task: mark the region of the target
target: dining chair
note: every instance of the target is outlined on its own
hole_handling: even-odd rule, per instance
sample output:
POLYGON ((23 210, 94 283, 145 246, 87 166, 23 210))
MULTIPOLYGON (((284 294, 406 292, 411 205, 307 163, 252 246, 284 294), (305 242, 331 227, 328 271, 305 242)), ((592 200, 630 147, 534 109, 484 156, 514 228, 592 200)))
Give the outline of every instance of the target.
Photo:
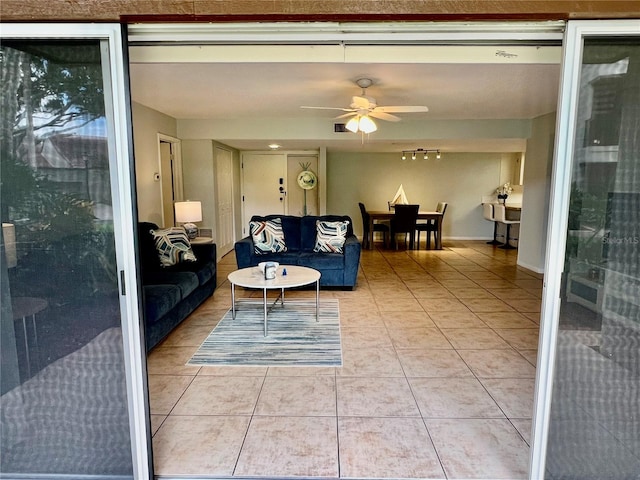
MULTIPOLYGON (((434 238, 434 242, 437 246, 436 236, 439 234, 436 220, 429 220, 429 221, 416 224, 418 250, 420 246, 420 240, 421 232, 426 232, 426 248, 430 250, 430 245, 431 233, 433 233, 434 238)), ((436 211, 442 214, 444 220, 444 214, 445 214, 448 203, 446 202, 440 202, 437 204, 436 211)))
MULTIPOLYGON (((511 225, 520 223, 520 220, 506 220, 506 206, 499 204, 494 206, 495 221, 506 225, 505 243, 498 248, 509 249, 513 249, 517 248, 509 244, 510 236, 510 229, 511 225)), ((518 240, 516 237, 512 240, 518 240)))
POLYGON ((497 222, 494 215, 494 205, 490 203, 483 203, 483 218, 494 223, 493 235, 493 239, 485 243, 491 245, 497 245, 501 243, 497 239, 497 222))
POLYGON ((409 248, 413 249, 415 242, 416 221, 418 216, 419 205, 415 204, 396 204, 394 215, 391 220, 391 240, 396 249, 398 249, 397 239, 396 238, 398 233, 404 233, 404 237, 405 249, 407 242, 407 233, 410 237, 409 248))
MULTIPOLYGON (((362 248, 365 249, 370 248, 369 242, 370 234, 370 217, 368 213, 364 204, 359 201, 359 207, 361 212, 363 224, 363 232, 362 248)), ((383 243, 386 248, 388 241, 388 236, 390 232, 390 228, 389 224, 383 223, 373 223, 373 233, 378 232, 383 232, 383 243)))

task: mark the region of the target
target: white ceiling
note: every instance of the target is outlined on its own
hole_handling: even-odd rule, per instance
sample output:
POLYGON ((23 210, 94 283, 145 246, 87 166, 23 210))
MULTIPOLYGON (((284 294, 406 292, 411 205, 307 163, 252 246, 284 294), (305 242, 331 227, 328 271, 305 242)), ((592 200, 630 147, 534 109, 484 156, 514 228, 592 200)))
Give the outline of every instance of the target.
POLYGON ((330 130, 339 111, 301 109, 300 105, 348 107, 352 96, 361 94, 361 89, 354 83, 357 78, 366 77, 374 80, 366 95, 376 97, 378 105, 427 105, 430 112, 399 114, 403 119, 399 124, 377 121, 379 131, 364 139, 354 134, 326 135, 310 128, 309 135, 288 135, 291 128, 269 133, 269 139, 255 131, 256 140, 246 134, 234 136, 230 134, 216 139, 238 149, 265 149, 270 140, 288 149, 317 148, 321 146, 336 150, 398 151, 403 148, 440 148, 444 151, 517 151, 522 149, 524 138, 462 138, 429 138, 434 122, 478 120, 530 119, 556 110, 559 79, 559 46, 550 57, 558 60, 537 59, 535 47, 530 47, 533 57, 528 61, 519 49, 517 54, 491 47, 482 53, 466 46, 463 56, 450 62, 440 59, 424 61, 417 54, 406 60, 407 47, 394 47, 396 54, 388 51, 369 62, 340 63, 328 61, 318 62, 311 54, 309 62, 297 61, 268 60, 279 55, 271 55, 245 62, 239 60, 211 61, 170 50, 157 47, 152 56, 142 47, 132 47, 131 80, 132 97, 134 101, 178 119, 196 119, 204 121, 234 121, 246 119, 262 119, 264 125, 285 124, 298 125, 323 120, 330 130), (420 134, 396 142, 394 134, 399 126, 408 130, 410 126, 420 134), (415 128, 423 121, 426 128, 415 128), (402 63, 393 62, 398 57, 402 63), (488 60, 479 59, 483 54, 488 60))

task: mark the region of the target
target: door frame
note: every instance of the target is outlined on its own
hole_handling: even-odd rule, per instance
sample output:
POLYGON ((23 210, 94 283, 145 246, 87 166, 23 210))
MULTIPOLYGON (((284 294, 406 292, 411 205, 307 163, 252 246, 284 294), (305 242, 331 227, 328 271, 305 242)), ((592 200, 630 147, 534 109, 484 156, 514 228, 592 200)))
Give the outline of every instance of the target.
MULTIPOLYGON (((161 143, 169 143, 171 146, 171 150, 174 157, 172 160, 172 185, 174 201, 182 201, 184 198, 184 187, 181 150, 181 140, 177 138, 161 133, 157 133, 158 155, 158 170, 162 176, 167 173, 162 171, 162 160, 161 143)), ((167 227, 166 220, 164 213, 164 201, 165 201, 163 188, 161 186, 160 191, 160 200, 163 226, 167 227)))
MULTIPOLYGON (((564 29, 566 21, 504 22, 462 22, 433 23, 425 22, 400 22, 384 24, 363 23, 355 24, 322 23, 306 25, 301 29, 297 23, 284 24, 280 23, 264 24, 253 23, 193 25, 147 24, 130 25, 130 43, 142 42, 159 44, 172 42, 233 45, 238 44, 250 45, 263 43, 280 44, 363 44, 374 45, 391 44, 398 45, 452 43, 459 44, 485 42, 499 43, 538 41, 542 42, 565 41, 564 29)), ((326 178, 326 148, 322 147, 318 159, 319 178, 326 178)), ((326 209, 326 182, 320 182, 319 203, 320 214, 324 214, 326 209)), ((248 225, 243 201, 240 204, 243 225, 248 225)), ((532 465, 529 464, 529 476, 530 480, 538 480, 543 477, 532 475, 532 465)), ((542 437, 536 437, 530 446, 530 459, 535 444, 542 437)), ((241 163, 243 153, 276 153, 265 151, 241 151, 241 163)), ((241 196, 245 193, 243 175, 241 181, 241 196)), ((538 364, 550 361, 538 355, 538 364)), ((537 451, 546 448, 546 443, 542 448, 538 446, 537 451)), ((558 109, 565 107, 559 103, 558 109)), ((539 393, 534 392, 536 400, 539 393)))
POLYGON ((33 23, 2 25, 2 38, 47 40, 66 39, 87 40, 92 39, 106 41, 108 45, 108 62, 103 67, 105 90, 110 91, 105 96, 107 117, 113 111, 113 116, 108 123, 109 134, 108 141, 110 156, 110 175, 112 195, 114 236, 120 293, 119 298, 127 397, 132 455, 133 479, 147 479, 151 477, 152 467, 146 362, 146 355, 140 317, 141 307, 141 295, 137 272, 134 235, 132 227, 138 221, 133 201, 135 188, 134 184, 132 150, 131 103, 128 94, 128 56, 125 50, 127 29, 116 23, 93 24, 33 23))
POLYGON ((529 479, 544 479, 554 376, 561 299, 560 294, 565 254, 574 149, 579 93, 579 85, 582 61, 583 42, 586 37, 623 36, 640 35, 640 20, 587 20, 568 22, 563 45, 562 73, 557 112, 556 135, 552 173, 545 266, 535 390, 532 439, 530 454, 529 479))

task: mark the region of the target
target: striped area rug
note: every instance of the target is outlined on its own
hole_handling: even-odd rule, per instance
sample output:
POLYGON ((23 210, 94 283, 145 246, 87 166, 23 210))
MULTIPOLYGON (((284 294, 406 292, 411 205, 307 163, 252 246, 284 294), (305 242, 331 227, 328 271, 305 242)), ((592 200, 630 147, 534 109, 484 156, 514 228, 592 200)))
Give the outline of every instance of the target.
POLYGON ((192 357, 186 365, 215 366, 228 365, 243 366, 342 366, 339 303, 337 299, 320 300, 319 321, 315 320, 315 301, 285 301, 285 306, 276 305, 268 315, 268 336, 264 336, 263 304, 241 302, 233 320, 231 310, 229 310, 192 357))

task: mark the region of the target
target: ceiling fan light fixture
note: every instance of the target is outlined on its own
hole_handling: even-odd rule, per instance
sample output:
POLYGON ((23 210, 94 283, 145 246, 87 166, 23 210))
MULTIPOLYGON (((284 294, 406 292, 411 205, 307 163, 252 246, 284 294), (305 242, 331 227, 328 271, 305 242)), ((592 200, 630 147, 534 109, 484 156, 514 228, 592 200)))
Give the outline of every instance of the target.
POLYGON ((358 132, 359 124, 359 119, 358 117, 354 117, 349 120, 345 126, 346 129, 354 133, 358 132))
POLYGON ((366 115, 365 115, 360 118, 360 119, 358 124, 359 130, 367 134, 374 132, 378 129, 376 125, 370 117, 366 115))

